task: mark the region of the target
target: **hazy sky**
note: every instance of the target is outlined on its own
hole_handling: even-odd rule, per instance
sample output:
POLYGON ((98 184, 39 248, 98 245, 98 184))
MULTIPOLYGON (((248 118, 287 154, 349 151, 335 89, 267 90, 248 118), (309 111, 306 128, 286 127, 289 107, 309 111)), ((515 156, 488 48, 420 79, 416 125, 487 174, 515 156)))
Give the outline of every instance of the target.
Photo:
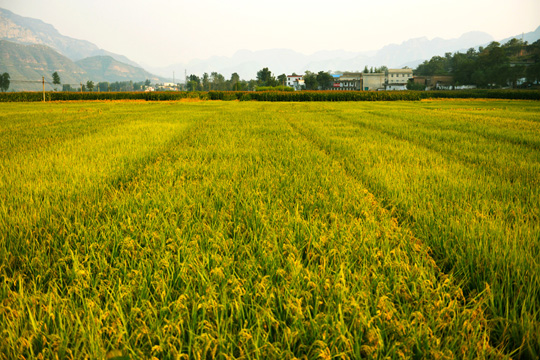
POLYGON ((440 37, 447 39, 458 37, 467 31, 485 31, 498 40, 514 35, 535 30, 540 24, 540 0, 371 0, 367 1, 339 0, 324 1, 312 0, 230 0, 226 1, 210 0, 187 1, 179 0, 0 0, 0 6, 22 16, 37 18, 53 25, 64 35, 92 42, 106 50, 124 55, 139 63, 156 67, 197 58, 205 58, 215 55, 229 56, 242 49, 254 50, 285 48, 308 54, 321 50, 341 49, 351 51, 376 50, 390 43, 400 43, 411 38, 425 36, 429 38, 440 37))

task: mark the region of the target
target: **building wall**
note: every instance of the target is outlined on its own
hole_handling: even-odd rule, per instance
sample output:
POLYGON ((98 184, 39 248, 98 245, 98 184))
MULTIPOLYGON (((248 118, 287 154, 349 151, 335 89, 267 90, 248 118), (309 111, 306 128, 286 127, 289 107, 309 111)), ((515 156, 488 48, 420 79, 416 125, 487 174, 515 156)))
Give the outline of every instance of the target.
POLYGON ((416 84, 426 85, 426 89, 443 89, 452 88, 453 82, 453 76, 437 75, 435 76, 417 76, 413 79, 416 84))
POLYGON ((384 88, 385 78, 385 74, 383 73, 365 73, 362 75, 363 79, 362 90, 370 91, 371 90, 377 90, 383 88, 384 88))
POLYGON ((387 84, 391 85, 396 84, 405 84, 409 81, 408 80, 413 78, 413 74, 412 69, 389 69, 388 72, 387 80, 387 84))
POLYGON ((387 84, 385 90, 390 91, 398 91, 407 90, 406 85, 402 84, 387 84))
POLYGON ((335 90, 348 91, 346 90, 353 91, 357 91, 362 89, 362 73, 345 73, 340 75, 334 75, 334 85, 332 89, 335 90))

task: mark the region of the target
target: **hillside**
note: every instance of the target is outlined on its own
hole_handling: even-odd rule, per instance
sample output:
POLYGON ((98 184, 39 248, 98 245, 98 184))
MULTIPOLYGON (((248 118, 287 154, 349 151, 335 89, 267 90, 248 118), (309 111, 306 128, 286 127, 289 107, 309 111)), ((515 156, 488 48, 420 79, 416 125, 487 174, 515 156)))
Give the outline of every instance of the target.
POLYGON ((149 79, 153 82, 158 82, 162 80, 158 77, 150 73, 139 67, 135 67, 118 61, 110 56, 94 56, 77 61, 75 64, 84 70, 88 78, 97 81, 107 81, 111 82, 120 81, 127 81, 131 80, 136 81, 142 81, 149 79))
MULTIPOLYGON (((67 57, 58 53, 49 47, 44 45, 26 45, 18 44, 0 39, 0 73, 8 72, 11 78, 10 91, 25 90, 42 90, 41 80, 44 75, 47 82, 52 83, 52 73, 56 71, 60 76, 62 83, 70 83, 77 84, 84 79, 86 72, 67 57)), ((47 84, 46 89, 53 90, 52 86, 47 84)))
POLYGON ((138 67, 139 65, 124 56, 107 51, 99 48, 94 44, 88 41, 76 39, 60 34, 53 26, 40 20, 20 16, 8 10, 0 8, 0 39, 23 44, 38 44, 48 46, 74 61, 93 56, 110 56, 118 61, 138 67))
POLYGON ((105 81, 111 82, 120 81, 142 81, 149 79, 153 82, 161 82, 163 79, 151 74, 140 68, 122 63, 109 56, 97 56, 84 59, 75 62, 46 45, 24 45, 2 40, 0 40, 0 73, 8 72, 11 78, 10 91, 27 90, 42 90, 41 80, 44 75, 47 83, 46 90, 52 90, 52 73, 56 71, 60 76, 62 84, 71 84, 75 86, 88 80, 96 82, 105 81))

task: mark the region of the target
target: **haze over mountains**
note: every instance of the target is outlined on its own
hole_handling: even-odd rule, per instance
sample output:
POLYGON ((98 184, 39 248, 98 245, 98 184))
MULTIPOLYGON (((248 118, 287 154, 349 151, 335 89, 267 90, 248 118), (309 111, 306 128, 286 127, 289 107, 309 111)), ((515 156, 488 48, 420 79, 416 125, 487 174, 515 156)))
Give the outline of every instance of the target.
POLYGON ((60 76, 62 84, 71 84, 76 85, 91 80, 95 82, 104 81, 142 81, 149 79, 153 82, 160 82, 166 80, 144 70, 137 64, 124 56, 100 49, 96 45, 84 40, 75 39, 62 35, 51 25, 40 20, 22 17, 4 9, 0 9, 0 72, 8 72, 12 81, 10 90, 40 90, 42 85, 38 83, 24 82, 19 81, 30 81, 39 82, 42 76, 46 77, 48 91, 56 87, 50 85, 52 73, 56 71, 60 76))
POLYGON ((0 39, 28 45, 34 45, 36 44, 48 46, 74 61, 93 56, 109 56, 119 61, 134 66, 139 67, 141 66, 124 56, 100 49, 94 44, 88 41, 75 39, 60 34, 53 25, 48 24, 38 19, 34 19, 20 16, 8 10, 0 8, 0 39))
MULTIPOLYGON (((307 55, 291 49, 274 49, 258 51, 242 50, 238 51, 231 57, 217 56, 202 60, 198 59, 163 67, 153 67, 150 63, 144 67, 151 72, 143 69, 135 62, 122 55, 101 49, 89 41, 74 39, 59 33, 53 26, 40 20, 23 17, 4 9, 0 9, 0 69, 0 73, 9 72, 12 79, 40 80, 42 75, 51 77, 52 72, 58 71, 63 83, 72 83, 77 84, 88 80, 109 82, 130 80, 160 82, 172 80, 174 70, 177 82, 183 82, 184 73, 201 75, 205 72, 218 72, 228 78, 234 72, 238 73, 242 79, 253 79, 261 68, 267 67, 276 75, 283 73, 302 73, 307 70, 314 71, 362 71, 365 66, 378 67, 385 65, 391 68, 414 67, 436 55, 443 55, 448 52, 464 51, 472 47, 484 46, 495 39, 485 32, 469 32, 456 39, 429 38, 425 37, 411 39, 400 44, 383 45, 380 50, 368 52, 354 52, 339 50, 326 50, 307 55)), ((515 36, 531 43, 540 39, 540 26, 533 32, 515 36)), ((510 38, 499 41, 504 44, 510 38)), ((10 89, 16 89, 15 82, 10 89)), ((362 49, 362 44, 358 44, 358 48, 362 49)))
MULTIPOLYGON (((322 71, 362 71, 365 66, 372 67, 378 67, 385 65, 390 68, 401 68, 405 66, 414 68, 424 61, 436 55, 442 56, 448 52, 465 51, 472 47, 476 48, 487 45, 496 39, 486 33, 477 31, 466 33, 456 39, 449 39, 435 38, 430 40, 426 37, 411 39, 400 44, 392 44, 384 46, 379 51, 365 52, 349 52, 341 50, 329 51, 320 51, 310 55, 303 54, 290 49, 277 49, 257 51, 241 50, 237 52, 231 57, 214 57, 203 60, 198 59, 183 63, 179 63, 160 68, 147 66, 149 70, 162 76, 170 76, 174 70, 178 74, 185 69, 188 74, 200 74, 215 71, 226 76, 236 71, 242 78, 255 78, 256 72, 264 67, 268 67, 275 74, 295 72, 299 74, 307 70, 315 72, 322 71)), ((515 36, 531 43, 540 39, 540 26, 533 32, 515 36)), ((513 37, 501 40, 501 43, 505 43, 513 37)))
POLYGON ((188 74, 192 73, 199 74, 206 72, 216 71, 223 74, 238 72, 241 77, 254 77, 257 71, 264 67, 268 67, 274 74, 289 73, 295 72, 302 73, 306 70, 317 72, 322 70, 343 71, 362 71, 365 66, 372 67, 378 67, 385 65, 391 68, 400 68, 404 66, 414 67, 433 56, 479 46, 493 41, 493 37, 486 33, 478 32, 470 32, 457 39, 448 40, 437 38, 430 40, 425 37, 409 40, 399 45, 395 44, 388 45, 375 52, 348 52, 340 50, 332 51, 320 51, 310 55, 306 55, 290 49, 277 49, 258 51, 240 50, 231 57, 214 57, 204 60, 195 60, 185 63, 179 63, 163 68, 146 67, 153 72, 164 76, 187 68, 188 74))

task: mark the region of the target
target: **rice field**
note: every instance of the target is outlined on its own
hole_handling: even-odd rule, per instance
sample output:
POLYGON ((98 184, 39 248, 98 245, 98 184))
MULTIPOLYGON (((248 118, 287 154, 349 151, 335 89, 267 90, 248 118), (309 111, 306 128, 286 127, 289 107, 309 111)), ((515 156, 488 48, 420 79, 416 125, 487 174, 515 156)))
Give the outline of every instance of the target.
POLYGON ((296 359, 371 358, 406 359, 539 358, 540 346, 540 103, 536 101, 435 100, 418 102, 296 103, 234 102, 114 102, 0 103, 0 359, 296 359))

